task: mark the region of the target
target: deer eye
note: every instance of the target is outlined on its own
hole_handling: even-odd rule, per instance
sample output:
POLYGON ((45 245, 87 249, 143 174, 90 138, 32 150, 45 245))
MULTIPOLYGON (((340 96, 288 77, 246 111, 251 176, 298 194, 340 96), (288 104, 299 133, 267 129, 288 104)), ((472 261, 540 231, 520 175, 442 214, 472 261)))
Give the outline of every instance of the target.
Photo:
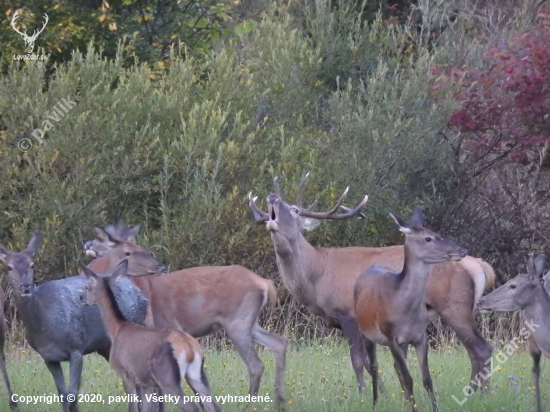
POLYGON ((431 242, 433 239, 430 237, 426 237, 425 241, 426 239, 426 242, 431 242))
POLYGON ((515 284, 511 284, 510 287, 511 289, 515 289, 516 287, 516 285, 515 284))
POLYGON ((12 271, 13 269, 13 267, 9 265, 7 267, 8 271, 12 271))
POLYGON ((125 254, 126 256, 130 256, 131 254, 131 252, 126 252, 125 254))
POLYGON ((299 212, 298 208, 295 207, 291 207, 290 210, 295 213, 298 214, 299 212))

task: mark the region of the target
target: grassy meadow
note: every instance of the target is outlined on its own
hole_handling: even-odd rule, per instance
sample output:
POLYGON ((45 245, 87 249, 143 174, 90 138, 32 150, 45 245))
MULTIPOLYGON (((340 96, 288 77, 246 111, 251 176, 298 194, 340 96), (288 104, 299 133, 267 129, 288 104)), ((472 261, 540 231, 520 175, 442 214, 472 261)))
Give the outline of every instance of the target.
MULTIPOLYGON (((363 397, 358 393, 346 346, 341 339, 332 338, 312 344, 292 344, 289 349, 286 380, 287 400, 285 407, 286 412, 301 411, 364 411, 371 410, 372 395, 369 389, 363 397)), ((466 353, 462 347, 443 346, 430 351, 430 365, 441 411, 528 411, 534 409, 534 397, 530 371, 531 357, 520 347, 493 375, 490 393, 486 397, 476 392, 460 407, 452 398, 452 394, 461 401, 464 397, 462 390, 470 377, 470 364, 466 353)), ((53 380, 39 356, 33 350, 10 346, 8 353, 8 366, 15 394, 39 395, 56 393, 53 380)), ((206 350, 207 371, 214 395, 247 395, 248 379, 244 365, 235 351, 230 346, 223 350, 206 350)), ((101 393, 106 404, 81 404, 81 411, 126 411, 126 404, 107 405, 107 396, 124 395, 120 380, 101 357, 93 355, 85 358, 81 393, 101 393)), ((382 395, 376 410, 380 412, 408 411, 409 407, 404 403, 389 351, 381 348, 379 352, 379 367, 386 390, 382 395)), ((415 392, 420 411, 431 410, 429 400, 422 386, 414 351, 409 353, 409 362, 415 383, 415 392)), ((266 365, 260 395, 273 394, 274 364, 269 351, 259 350, 266 365)), ((58 404, 20 405, 20 411, 60 411, 58 404)), ((277 411, 275 402, 251 405, 250 411, 277 411)), ((222 405, 224 411, 246 411, 246 404, 231 403, 222 405)), ((0 410, 8 410, 7 397, 4 384, 0 388, 0 410)), ((541 382, 542 392, 546 392, 547 380, 543 370, 541 382)), ((173 411, 179 410, 171 404, 166 410, 173 411)), ((68 371, 66 366, 65 370, 66 380, 68 371)), ((188 388, 186 394, 191 394, 188 388)))

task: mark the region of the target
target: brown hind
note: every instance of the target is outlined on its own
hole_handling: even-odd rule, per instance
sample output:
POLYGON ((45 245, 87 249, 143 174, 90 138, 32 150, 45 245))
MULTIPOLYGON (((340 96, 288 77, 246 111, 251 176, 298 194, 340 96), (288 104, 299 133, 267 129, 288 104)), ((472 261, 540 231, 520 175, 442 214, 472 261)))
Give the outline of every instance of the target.
MULTIPOLYGON (((466 250, 423 227, 424 219, 420 209, 415 208, 411 221, 407 223, 397 216, 391 215, 406 236, 404 265, 401 271, 397 272, 382 266, 371 266, 358 276, 354 290, 354 300, 355 312, 361 332, 368 341, 375 344, 368 354, 372 368, 376 368, 376 344, 381 344, 389 347, 395 362, 394 365, 407 400, 411 402, 413 412, 417 410, 413 394, 413 382, 406 364, 406 353, 409 345, 414 345, 421 369, 424 385, 430 396, 434 410, 438 409, 428 365, 428 347, 426 330, 429 320, 425 299, 430 266, 434 264, 450 261, 460 261, 466 254, 466 250)), ((377 401, 377 374, 373 374, 373 403, 377 401)))
MULTIPOLYGON (((238 265, 229 266, 207 266, 190 268, 158 276, 129 277, 144 293, 149 301, 149 310, 145 325, 163 328, 184 331, 195 337, 207 336, 223 328, 247 366, 250 380, 250 395, 257 395, 264 366, 254 347, 255 342, 273 351, 276 362, 276 391, 277 401, 282 404, 284 400, 284 378, 286 358, 287 339, 262 328, 258 321, 261 310, 268 302, 272 308, 276 305, 277 294, 275 286, 271 280, 264 279, 245 267, 238 265)), ((96 230, 97 239, 86 243, 86 253, 90 256, 101 259, 98 264, 103 272, 109 272, 124 259, 128 259, 131 264, 140 258, 131 252, 135 245, 136 228, 128 230, 121 221, 116 231, 108 227, 106 231, 96 230)))
POLYGON ((160 387, 165 396, 171 396, 174 402, 184 411, 193 412, 197 411, 196 405, 185 401, 181 383, 184 377, 195 393, 203 399, 202 403, 207 412, 220 411, 213 401, 207 378, 204 369, 204 360, 202 350, 198 342, 188 334, 165 329, 151 328, 126 320, 119 310, 111 288, 119 279, 126 275, 128 262, 124 259, 109 277, 99 277, 87 267, 82 268, 88 280, 86 291, 83 297, 86 305, 98 305, 106 329, 112 343, 109 358, 109 362, 121 378, 126 394, 130 395, 129 408, 130 412, 137 412, 139 403, 143 401, 137 398, 142 388, 160 387))

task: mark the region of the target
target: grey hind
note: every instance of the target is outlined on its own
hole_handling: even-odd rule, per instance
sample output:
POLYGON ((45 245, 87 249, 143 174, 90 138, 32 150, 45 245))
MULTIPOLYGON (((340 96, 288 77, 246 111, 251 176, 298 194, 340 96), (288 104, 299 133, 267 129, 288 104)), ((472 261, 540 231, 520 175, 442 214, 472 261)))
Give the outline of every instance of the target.
MULTIPOLYGON (((87 284, 84 276, 75 276, 63 279, 48 281, 38 286, 33 287, 34 265, 32 259, 40 244, 40 235, 36 231, 24 252, 14 253, 0 246, 0 259, 6 263, 18 315, 24 323, 27 341, 41 356, 52 374, 59 394, 63 396, 62 408, 64 412, 78 411, 77 403, 84 355, 96 352, 108 359, 111 343, 104 326, 98 308, 85 305, 82 300, 87 284), (67 391, 60 362, 70 361, 70 383, 67 391), (74 395, 76 400, 69 402, 67 398, 69 394, 74 395)), ((121 282, 115 293, 117 301, 122 313, 130 320, 143 325, 147 310, 147 298, 128 278, 125 282, 121 282)))

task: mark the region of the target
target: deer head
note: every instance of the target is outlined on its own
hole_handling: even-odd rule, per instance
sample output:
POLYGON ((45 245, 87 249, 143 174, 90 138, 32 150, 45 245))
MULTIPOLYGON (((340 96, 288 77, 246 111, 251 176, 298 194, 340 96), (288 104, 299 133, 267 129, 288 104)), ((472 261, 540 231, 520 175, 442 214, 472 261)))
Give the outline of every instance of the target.
POLYGON ((546 260, 546 256, 542 254, 534 258, 530 256, 527 263, 527 273, 521 273, 481 299, 478 304, 478 308, 484 312, 492 311, 503 312, 519 310, 524 309, 535 302, 537 293, 543 288, 540 278, 543 272, 546 260))
POLYGON ((362 209, 369 199, 366 195, 361 202, 354 208, 350 209, 342 205, 343 202, 349 190, 348 186, 333 207, 333 208, 326 212, 315 212, 311 210, 317 205, 317 200, 310 206, 306 208, 303 206, 302 199, 304 186, 309 174, 308 172, 300 181, 296 202, 293 204, 286 203, 281 197, 277 178, 274 179, 274 192, 267 196, 266 200, 268 211, 264 212, 256 204, 257 197, 252 197, 252 193, 249 194, 249 205, 257 222, 265 223, 267 228, 272 234, 276 233, 290 239, 297 237, 300 232, 304 229, 310 231, 315 229, 323 219, 341 220, 351 218, 357 216, 364 217, 362 209), (337 213, 340 208, 344 209, 344 213, 337 213))
POLYGON ((123 260, 128 260, 128 274, 135 276, 163 273, 166 273, 166 267, 144 248, 136 244, 134 239, 139 229, 139 225, 126 232, 120 232, 122 238, 117 238, 101 228, 94 228, 96 236, 95 240, 86 243, 86 254, 90 256, 97 257, 109 256, 115 264, 119 264, 123 260))
POLYGON ((128 269, 128 260, 123 260, 115 269, 112 274, 103 278, 100 277, 91 270, 84 266, 81 267, 85 275, 88 280, 85 293, 81 296, 83 301, 86 305, 97 305, 100 300, 101 287, 105 287, 105 283, 113 285, 122 277, 126 276, 128 269))
POLYGON ((33 291, 34 271, 34 266, 33 258, 40 246, 40 233, 36 231, 29 242, 26 249, 18 253, 12 252, 0 245, 0 260, 4 262, 8 271, 8 277, 15 294, 22 297, 30 297, 33 291))
POLYGON ((406 253, 411 253, 419 260, 427 264, 436 264, 451 260, 458 261, 465 257, 467 253, 465 249, 446 239, 434 232, 424 227, 424 217, 420 209, 416 207, 413 212, 410 222, 406 222, 397 215, 390 213, 390 217, 395 221, 398 226, 400 231, 404 233, 406 237, 405 244, 406 253))
POLYGON ((48 14, 45 14, 44 24, 40 30, 34 30, 32 36, 27 35, 27 31, 22 32, 17 28, 16 24, 16 20, 19 16, 18 11, 16 11, 13 16, 11 21, 11 25, 16 32, 21 35, 25 43, 28 54, 32 53, 34 49, 36 39, 44 30, 49 20, 48 14))
MULTIPOLYGON (((116 225, 107 225, 104 230, 113 238, 119 241, 126 241, 136 243, 136 238, 140 228, 139 224, 132 228, 128 227, 123 220, 119 220, 116 225)), ((86 255, 95 258, 99 257, 98 250, 106 254, 108 250, 108 247, 97 240, 92 240, 85 243, 84 247, 86 255)))

